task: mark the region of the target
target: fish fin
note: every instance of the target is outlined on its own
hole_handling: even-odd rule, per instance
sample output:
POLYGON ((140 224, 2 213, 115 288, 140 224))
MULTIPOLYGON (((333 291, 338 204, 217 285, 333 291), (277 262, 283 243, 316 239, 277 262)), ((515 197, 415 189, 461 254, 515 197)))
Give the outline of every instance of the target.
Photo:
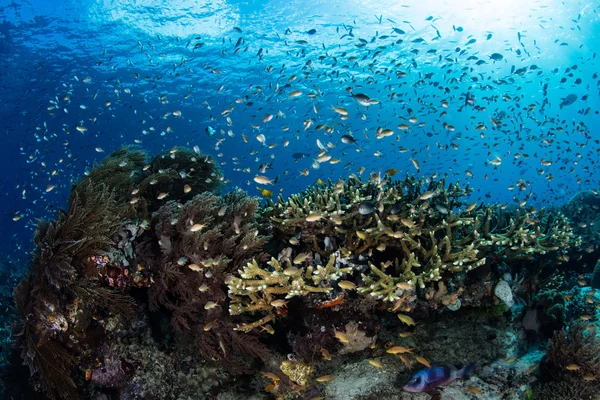
POLYGON ((276 176, 276 177, 273 182, 273 184, 276 184, 278 180, 279 176, 276 176))
POLYGON ((457 377, 463 380, 467 380, 469 379, 476 368, 476 364, 473 363, 468 365, 459 371, 458 371, 457 377))

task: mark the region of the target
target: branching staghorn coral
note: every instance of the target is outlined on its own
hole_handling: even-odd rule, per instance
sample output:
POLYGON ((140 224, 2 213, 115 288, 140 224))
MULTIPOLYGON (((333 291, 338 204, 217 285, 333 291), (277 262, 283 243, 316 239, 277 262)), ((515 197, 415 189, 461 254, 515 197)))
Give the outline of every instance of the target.
POLYGON ((356 281, 358 293, 369 294, 387 301, 398 301, 405 293, 406 289, 416 286, 423 288, 430 282, 435 282, 498 260, 509 261, 544 256, 552 258, 579 244, 579 238, 574 235, 568 221, 562 214, 544 211, 506 210, 500 207, 468 204, 463 200, 472 190, 467 186, 463 188, 457 183, 446 186, 444 180, 431 179, 426 181, 409 176, 400 181, 393 181, 375 174, 366 183, 353 175, 346 181, 310 188, 285 200, 280 196, 276 203, 271 203, 263 210, 262 221, 281 242, 296 241, 295 254, 310 252, 328 255, 338 249, 348 261, 361 256, 369 260, 367 271, 362 272, 360 281, 356 281))
POLYGON ((336 259, 333 253, 325 266, 318 265, 298 268, 288 260, 282 266, 277 259, 273 258, 267 263, 271 268, 261 268, 254 259, 239 271, 240 278, 230 277, 228 282, 230 302, 229 312, 233 315, 238 315, 247 312, 266 311, 268 315, 253 323, 241 325, 235 329, 242 331, 249 331, 270 321, 274 315, 274 309, 285 306, 286 300, 299 296, 306 296, 312 293, 326 293, 332 291, 331 281, 337 281, 345 273, 349 273, 352 269, 336 267, 335 263, 336 259))

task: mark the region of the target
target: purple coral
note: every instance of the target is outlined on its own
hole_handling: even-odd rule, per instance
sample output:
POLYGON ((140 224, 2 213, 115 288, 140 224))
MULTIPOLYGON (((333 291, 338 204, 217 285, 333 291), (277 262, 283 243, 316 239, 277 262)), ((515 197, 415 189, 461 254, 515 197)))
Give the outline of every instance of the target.
POLYGON ((134 371, 134 367, 129 363, 115 354, 111 353, 105 354, 104 355, 104 362, 102 366, 93 370, 91 380, 97 385, 106 388, 122 388, 134 371))

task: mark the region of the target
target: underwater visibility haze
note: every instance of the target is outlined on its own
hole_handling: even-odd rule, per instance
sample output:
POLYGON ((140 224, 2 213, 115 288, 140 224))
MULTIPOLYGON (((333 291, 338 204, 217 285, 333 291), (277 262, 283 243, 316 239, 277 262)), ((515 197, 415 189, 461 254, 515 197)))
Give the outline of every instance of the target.
POLYGON ((600 154, 599 3, 590 0, 318 1, 0 0, 0 92, 1 156, 0 327, 2 398, 27 399, 595 399, 600 391, 600 337, 597 332, 600 303, 600 185, 596 169, 600 154))

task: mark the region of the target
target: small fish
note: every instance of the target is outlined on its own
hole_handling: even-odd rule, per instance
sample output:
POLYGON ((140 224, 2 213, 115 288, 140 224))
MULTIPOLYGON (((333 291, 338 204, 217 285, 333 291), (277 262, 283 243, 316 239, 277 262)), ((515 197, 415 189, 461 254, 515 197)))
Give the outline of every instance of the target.
POLYGON ((207 310, 212 309, 219 306, 218 305, 216 302, 212 301, 208 301, 204 306, 204 309, 207 310))
POLYGON ((414 228, 415 226, 414 222, 411 220, 406 218, 402 218, 401 220, 402 224, 409 228, 414 228))
POLYGON ((358 210, 361 215, 368 215, 372 213, 375 209, 375 208, 374 204, 370 201, 364 200, 366 201, 361 202, 359 206, 358 210))
POLYGON ((338 286, 343 289, 348 290, 352 290, 356 289, 357 285, 352 282, 345 280, 343 280, 338 282, 338 286))
POLYGON ((392 354, 403 354, 408 353, 412 354, 413 348, 409 348, 402 346, 394 346, 388 349, 387 348, 387 353, 392 354))
POLYGON ((197 232, 202 230, 202 229, 206 227, 206 225, 205 224, 201 224, 197 223, 193 225, 192 226, 190 229, 191 232, 197 232))
POLYGON ((318 213, 312 213, 308 215, 305 220, 308 222, 314 222, 318 221, 323 218, 323 215, 318 213))
POLYGON ((357 142, 355 138, 353 136, 349 135, 343 135, 341 138, 342 143, 347 144, 357 144, 357 142))
POLYGON ((325 360, 330 361, 332 360, 332 357, 330 353, 329 353, 327 349, 323 348, 321 348, 320 351, 322 355, 325 360))
POLYGON ((330 382, 335 379, 335 377, 330 375, 324 375, 326 376, 317 377, 316 380, 318 382, 322 382, 320 383, 326 382, 330 382))
POLYGON ((272 185, 276 183, 277 179, 273 180, 272 180, 265 176, 258 176, 258 175, 254 177, 254 181, 259 184, 264 185, 268 184, 272 185))
POLYGON ((373 366, 377 368, 382 369, 384 368, 383 363, 382 365, 380 361, 370 359, 370 360, 367 361, 373 366))
POLYGON ((416 324, 416 322, 410 317, 406 315, 402 314, 398 313, 400 314, 397 314, 399 320, 405 324, 411 326, 417 325, 416 324))
POLYGON ((338 114, 342 116, 348 116, 348 112, 345 108, 341 107, 337 107, 333 106, 332 109, 338 114))
POLYGON ((214 320, 204 325, 203 328, 204 331, 210 331, 216 324, 218 320, 219 319, 214 319, 214 320))
POLYGON ((477 205, 477 203, 472 203, 466 206, 468 207, 465 208, 465 212, 469 212, 473 210, 477 205))
POLYGON ((308 258, 309 254, 307 253, 301 253, 295 257, 293 261, 293 264, 297 265, 302 263, 308 258))
POLYGON ((276 382, 280 381, 281 378, 273 373, 269 372, 261 372, 262 375, 270 379, 274 382, 276 382))
POLYGON ((278 300, 275 300, 270 303, 272 307, 279 308, 284 307, 286 306, 288 302, 286 300, 280 299, 276 299, 278 300))
POLYGON ((446 364, 438 364, 430 368, 424 369, 414 374, 403 388, 404 391, 416 393, 421 392, 435 393, 437 387, 447 385, 457 379, 467 380, 475 368, 475 364, 471 364, 461 370, 457 370, 454 366, 446 364))
POLYGON ((408 290, 412 288, 414 286, 406 282, 398 282, 396 283, 396 287, 397 287, 404 290, 408 290))
POLYGON ((338 331, 337 330, 333 332, 335 336, 340 342, 345 343, 349 343, 349 339, 346 336, 344 332, 338 331))
POLYGON ((427 200, 431 198, 435 195, 435 192, 429 191, 427 191, 420 195, 420 200, 427 200))
POLYGON ((577 371, 581 369, 581 366, 580 366, 576 364, 570 364, 566 366, 566 369, 570 371, 577 371))
POLYGON ((425 366, 428 368, 431 368, 431 366, 429 362, 424 358, 420 356, 416 356, 415 359, 416 361, 425 366))
POLYGON ((202 271, 202 267, 197 264, 193 263, 191 264, 189 264, 188 267, 190 269, 197 272, 202 271))

